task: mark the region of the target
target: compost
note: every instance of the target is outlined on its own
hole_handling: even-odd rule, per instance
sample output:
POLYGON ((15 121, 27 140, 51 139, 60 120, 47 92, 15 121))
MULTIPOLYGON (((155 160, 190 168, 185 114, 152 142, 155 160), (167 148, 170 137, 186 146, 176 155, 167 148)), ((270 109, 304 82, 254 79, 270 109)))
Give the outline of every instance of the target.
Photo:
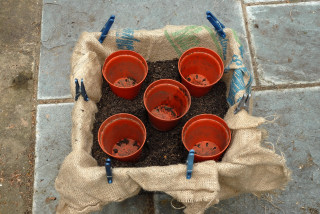
POLYGON ((200 114, 214 114, 223 118, 228 109, 228 105, 226 101, 226 86, 224 82, 220 81, 214 85, 208 94, 199 98, 192 97, 191 106, 189 110, 176 127, 170 131, 162 132, 155 129, 148 120, 148 115, 143 103, 143 94, 148 85, 157 80, 162 79, 173 79, 180 82, 180 78, 178 70, 178 59, 168 61, 148 62, 148 74, 142 86, 138 96, 133 100, 127 100, 116 96, 110 89, 105 80, 102 86, 102 96, 100 102, 97 103, 98 111, 95 116, 95 122, 93 128, 93 139, 92 155, 97 161, 99 166, 103 166, 108 155, 103 152, 99 145, 97 135, 99 128, 103 121, 114 114, 123 113, 127 113, 132 114, 139 118, 145 125, 147 132, 147 137, 146 142, 142 150, 142 154, 137 162, 123 162, 112 158, 112 167, 133 167, 162 166, 176 164, 185 163, 187 158, 188 152, 185 148, 181 140, 181 132, 184 125, 190 118, 200 114))

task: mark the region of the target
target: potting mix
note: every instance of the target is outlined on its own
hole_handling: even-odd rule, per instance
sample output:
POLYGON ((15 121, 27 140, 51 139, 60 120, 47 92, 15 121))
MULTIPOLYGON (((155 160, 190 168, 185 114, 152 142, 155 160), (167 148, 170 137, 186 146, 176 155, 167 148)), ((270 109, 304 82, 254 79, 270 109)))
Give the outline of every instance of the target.
POLYGON ((187 158, 188 152, 184 147, 181 138, 182 128, 187 121, 194 116, 205 113, 215 114, 223 118, 229 108, 226 99, 226 87, 225 82, 221 81, 214 85, 210 93, 204 96, 198 98, 192 97, 192 103, 188 112, 180 121, 175 128, 165 132, 159 131, 153 127, 149 121, 147 113, 143 103, 143 96, 146 88, 154 81, 162 79, 172 79, 180 81, 178 69, 178 60, 176 60, 152 62, 148 62, 149 72, 144 83, 141 88, 141 91, 136 98, 132 100, 122 99, 116 96, 109 88, 104 80, 102 84, 102 90, 104 91, 100 100, 97 104, 98 110, 95 116, 95 120, 93 128, 93 139, 92 156, 98 161, 98 165, 104 166, 107 155, 99 146, 97 133, 99 128, 103 121, 114 114, 123 113, 129 113, 134 115, 141 119, 146 127, 147 133, 147 140, 146 144, 142 150, 142 155, 137 162, 125 162, 113 160, 113 167, 134 167, 157 166, 163 166, 181 163, 185 163, 187 158))
MULTIPOLYGON (((235 112, 244 95, 250 94, 253 77, 243 63, 243 48, 236 34, 232 29, 226 28, 216 31, 212 27, 202 26, 167 26, 162 29, 152 30, 139 30, 125 29, 109 32, 104 41, 100 38, 101 32, 90 33, 86 32, 82 33, 74 49, 71 61, 71 73, 70 78, 72 95, 76 98, 72 114, 72 151, 64 160, 55 183, 56 190, 60 193, 60 200, 57 209, 57 213, 87 213, 101 209, 108 203, 122 201, 139 193, 141 189, 148 191, 159 191, 164 192, 186 205, 184 213, 202 213, 210 206, 222 200, 236 196, 242 193, 253 193, 258 194, 282 188, 286 185, 290 178, 290 171, 287 167, 284 157, 267 148, 261 146, 262 133, 257 127, 266 122, 265 118, 252 116, 244 109, 235 112), (205 47, 217 53, 222 59, 224 66, 223 82, 218 82, 205 96, 198 98, 192 97, 190 110, 171 131, 163 132, 158 131, 150 126, 142 98, 145 88, 150 84, 152 80, 170 78, 180 81, 179 72, 174 68, 156 72, 149 68, 147 77, 135 99, 125 101, 113 94, 109 86, 103 81, 102 68, 106 59, 110 54, 123 49, 137 52, 147 61, 150 68, 163 63, 167 65, 177 66, 177 60, 184 52, 193 47, 205 47), (107 180, 106 167, 102 166, 104 157, 99 157, 97 146, 96 130, 102 122, 110 116, 123 112, 132 114, 139 118, 146 125, 147 133, 146 145, 140 161, 130 167, 121 167, 120 163, 112 159, 112 183, 107 180), (181 128, 190 117, 204 113, 217 114, 222 117, 232 132, 231 143, 220 161, 209 160, 193 164, 192 178, 186 179, 187 166, 184 162, 188 153, 181 140, 181 128), (162 163, 140 164, 153 152, 160 152, 162 163), (80 96, 75 85, 75 79, 80 80, 87 91, 80 96), (181 152, 181 156, 175 160, 170 160, 169 154, 170 146, 173 151, 181 152), (225 115, 225 100, 230 105, 225 115), (220 106, 219 112, 210 109, 212 104, 212 108, 220 106), (158 148, 153 147, 157 140, 161 143, 158 148), (214 102, 219 102, 215 107, 214 102)), ((130 143, 130 139, 118 139, 124 143, 130 143)), ((198 79, 194 76, 186 76, 186 79, 198 79)), ((119 81, 120 86, 125 82, 119 81)))

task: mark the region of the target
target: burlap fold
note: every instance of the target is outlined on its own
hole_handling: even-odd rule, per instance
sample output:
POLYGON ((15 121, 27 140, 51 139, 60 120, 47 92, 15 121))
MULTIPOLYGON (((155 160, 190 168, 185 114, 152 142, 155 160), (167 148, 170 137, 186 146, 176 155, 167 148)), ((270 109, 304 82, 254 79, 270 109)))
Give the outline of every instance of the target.
POLYGON ((165 28, 151 31, 143 30, 134 31, 130 29, 125 29, 118 31, 110 31, 103 44, 98 43, 99 33, 93 33, 83 32, 75 48, 71 59, 72 69, 70 78, 72 95, 74 95, 74 78, 83 79, 90 100, 86 103, 81 96, 75 103, 72 114, 72 151, 66 158, 61 166, 55 185, 61 197, 56 213, 87 213, 98 210, 108 203, 124 200, 137 194, 142 189, 149 191, 162 191, 172 196, 186 205, 185 213, 203 213, 205 209, 221 200, 229 198, 245 192, 260 193, 282 188, 290 178, 290 173, 283 158, 272 151, 261 146, 261 131, 256 128, 265 122, 264 118, 251 116, 244 109, 235 115, 234 111, 236 103, 245 92, 249 92, 252 79, 251 73, 247 71, 242 61, 243 49, 234 31, 230 29, 224 29, 227 35, 226 39, 221 39, 211 28, 204 26, 166 26, 165 28), (113 183, 108 185, 104 167, 97 166, 97 162, 91 155, 93 140, 92 130, 97 110, 96 102, 100 101, 102 80, 101 69, 106 58, 111 53, 120 49, 126 49, 133 50, 139 53, 148 61, 158 61, 176 59, 186 50, 194 46, 207 47, 217 52, 223 60, 225 67, 225 74, 223 79, 227 85, 228 102, 231 106, 224 118, 232 131, 232 142, 221 162, 208 161, 194 164, 194 171, 190 180, 186 180, 186 165, 182 164, 158 167, 130 168, 113 168, 113 183))

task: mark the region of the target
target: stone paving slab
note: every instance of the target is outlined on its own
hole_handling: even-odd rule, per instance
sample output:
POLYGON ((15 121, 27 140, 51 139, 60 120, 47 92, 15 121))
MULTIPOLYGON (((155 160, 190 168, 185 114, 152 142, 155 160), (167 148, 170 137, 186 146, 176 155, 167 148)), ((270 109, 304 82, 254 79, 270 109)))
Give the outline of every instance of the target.
POLYGON ((67 44, 52 48, 47 48, 41 45, 40 58, 39 74, 38 85, 38 99, 54 99, 71 98, 70 87, 69 83, 70 69, 70 59, 74 43, 69 43, 67 44))
POLYGON ((280 2, 286 2, 286 0, 244 0, 245 5, 246 4, 251 3, 265 3, 280 2))
POLYGON ((320 209, 320 187, 319 183, 320 161, 320 136, 319 132, 320 128, 320 121, 318 120, 320 113, 320 87, 312 87, 314 88, 296 89, 290 89, 274 91, 263 91, 254 93, 253 114, 256 115, 266 116, 275 114, 280 118, 273 123, 262 126, 269 131, 269 136, 268 141, 273 142, 276 150, 278 153, 282 152, 287 160, 287 165, 292 171, 292 180, 284 192, 280 191, 278 197, 274 197, 273 203, 287 213, 319 213, 320 209))
POLYGON ((149 30, 154 29, 161 28, 168 24, 175 25, 203 25, 212 26, 206 19, 205 11, 210 10, 227 26, 236 30, 244 46, 245 52, 245 62, 249 70, 251 70, 251 63, 242 13, 241 2, 237 0, 221 1, 199 0, 201 1, 188 1, 178 0, 173 2, 169 0, 161 1, 155 0, 134 2, 127 0, 126 1, 86 0, 67 1, 59 0, 43 0, 43 12, 41 32, 41 43, 42 41, 39 70, 38 99, 48 99, 71 98, 69 83, 70 59, 73 47, 82 31, 100 31, 103 26, 111 14, 116 14, 115 22, 112 28, 115 29, 127 28, 140 29, 144 28, 149 30))
MULTIPOLYGON (((253 4, 269 3, 277 3, 281 2, 288 3, 295 3, 302 2, 311 1, 309 0, 244 0, 245 5, 246 4, 250 4, 255 3, 253 4)), ((313 0, 316 1, 318 0, 313 0)))
POLYGON ((320 30, 319 18, 320 14, 320 2, 304 2, 293 4, 279 4, 247 7, 249 30, 251 34, 253 48, 255 51, 258 75, 261 85, 290 84, 311 83, 320 82, 320 75, 317 61, 320 59, 320 54, 319 50, 320 42, 319 38, 320 30))
POLYGON ((175 202, 173 200, 172 204, 177 208, 175 210, 171 205, 171 203, 172 197, 166 194, 161 192, 156 192, 158 193, 154 193, 154 198, 153 196, 154 202, 154 206, 155 210, 154 214, 164 214, 162 213, 169 214, 183 214, 183 209, 178 209, 181 208, 180 204, 173 203, 175 202))
POLYGON ((121 202, 117 202, 111 203, 106 206, 100 211, 91 213, 92 214, 150 214, 154 213, 154 210, 152 193, 151 193, 144 192, 140 194, 121 202))
POLYGON ((55 208, 59 199, 59 196, 54 187, 54 182, 61 164, 64 159, 71 151, 71 129, 72 125, 71 116, 71 112, 73 105, 72 103, 67 103, 63 104, 49 104, 39 105, 37 109, 36 143, 35 150, 35 165, 33 205, 33 214, 40 214, 47 213, 45 214, 55 213, 55 208))

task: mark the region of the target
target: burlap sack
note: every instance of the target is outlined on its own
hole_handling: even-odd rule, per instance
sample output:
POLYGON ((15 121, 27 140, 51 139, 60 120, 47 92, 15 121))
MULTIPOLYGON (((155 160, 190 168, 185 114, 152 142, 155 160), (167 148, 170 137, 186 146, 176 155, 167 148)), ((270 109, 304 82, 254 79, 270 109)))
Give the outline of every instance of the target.
POLYGON ((235 32, 230 29, 225 29, 226 39, 221 39, 212 28, 204 26, 166 26, 165 28, 151 31, 141 30, 135 31, 128 29, 117 31, 110 31, 103 44, 98 43, 99 33, 91 33, 83 32, 75 48, 72 56, 71 89, 74 96, 74 78, 83 79, 90 100, 86 103, 81 96, 75 103, 72 114, 73 123, 72 130, 72 151, 65 159, 60 169, 55 185, 61 197, 56 213, 86 213, 99 210, 105 205, 111 202, 119 202, 135 195, 142 189, 149 191, 163 191, 186 205, 185 213, 203 213, 205 209, 221 200, 236 196, 242 192, 261 193, 281 188, 287 183, 290 177, 290 172, 286 166, 284 158, 261 146, 261 132, 256 127, 265 122, 264 118, 251 116, 244 109, 235 115, 234 110, 237 102, 245 92, 250 92, 252 76, 242 63, 243 51, 235 32), (182 164, 158 167, 132 168, 113 168, 113 184, 107 184, 105 168, 97 166, 97 162, 91 155, 91 149, 93 142, 92 128, 97 110, 96 103, 100 100, 101 94, 102 76, 101 71, 104 61, 109 54, 120 49, 126 49, 133 50, 139 53, 148 61, 160 61, 178 58, 185 50, 196 46, 209 48, 217 52, 224 61, 225 71, 224 80, 228 87, 227 93, 230 106, 225 119, 232 131, 232 142, 221 162, 208 161, 194 164, 194 171, 190 180, 186 180, 186 165, 182 164))

